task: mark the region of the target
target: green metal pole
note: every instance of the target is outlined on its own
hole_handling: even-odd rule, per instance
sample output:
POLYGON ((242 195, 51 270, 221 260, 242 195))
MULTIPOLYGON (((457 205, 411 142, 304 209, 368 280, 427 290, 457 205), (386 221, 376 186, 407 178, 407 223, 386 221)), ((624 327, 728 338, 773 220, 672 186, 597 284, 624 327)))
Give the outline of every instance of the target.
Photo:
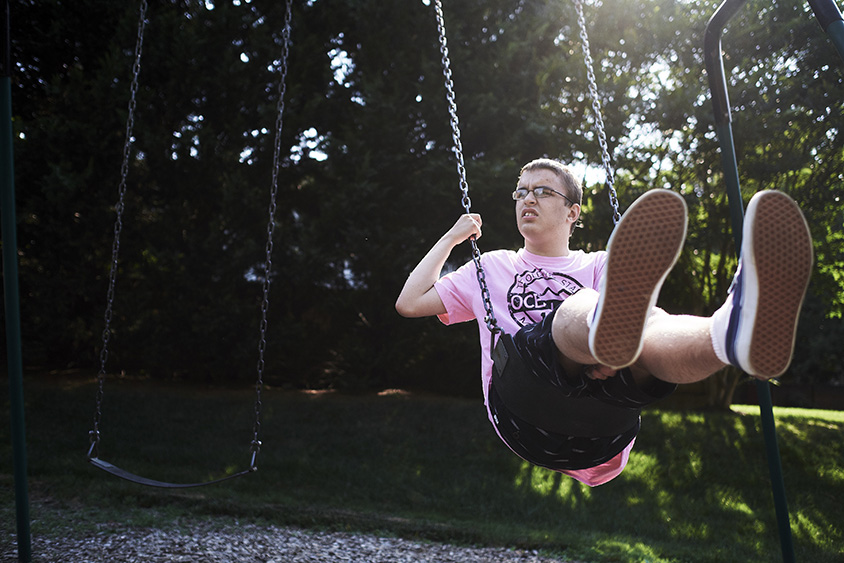
POLYGON ((19 291, 18 284, 16 225, 12 139, 10 60, 9 13, 9 0, 3 0, 0 30, 0 159, 2 163, 2 176, 0 180, 0 217, 2 221, 2 246, 5 316, 11 412, 11 424, 17 523, 18 560, 24 562, 31 562, 31 542, 27 474, 21 343, 19 291))
POLYGON ((808 0, 809 3, 822 29, 826 32, 837 51, 840 56, 844 59, 844 19, 838 7, 833 0, 808 0))
MULTIPOLYGON (((743 201, 741 195, 737 162, 732 132, 728 93, 722 55, 721 36, 725 26, 744 4, 746 0, 725 0, 707 25, 704 38, 704 53, 714 112, 715 126, 721 150, 723 170, 729 203, 733 235, 737 253, 740 253, 744 218, 743 201)), ((785 487, 769 385, 766 381, 757 381, 756 385, 767 458, 783 559, 785 563, 795 562, 795 556, 785 487)))
POLYGON ((837 21, 829 26, 827 29, 827 33, 840 56, 844 59, 844 21, 837 21))
MULTIPOLYGON (((755 380, 757 395, 760 408, 760 416, 767 457, 782 552, 784 562, 791 563, 795 561, 795 557, 786 492, 776 429, 776 423, 773 415, 770 385, 767 381, 755 380)), ((734 239, 737 250, 741 248, 743 220, 743 207, 738 180, 737 168, 725 169, 734 239)), ((719 132, 719 139, 722 150, 722 161, 726 163, 735 162, 735 156, 731 131, 728 124, 725 131, 719 132)), ((722 129, 716 125, 716 130, 722 129)))

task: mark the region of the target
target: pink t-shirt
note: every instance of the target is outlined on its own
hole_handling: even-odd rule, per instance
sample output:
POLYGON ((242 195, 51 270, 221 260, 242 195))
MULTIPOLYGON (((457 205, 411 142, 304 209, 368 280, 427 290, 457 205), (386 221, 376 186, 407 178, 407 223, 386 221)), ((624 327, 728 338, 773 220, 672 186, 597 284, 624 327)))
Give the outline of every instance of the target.
MULTIPOLYGON (((533 254, 524 249, 518 251, 498 250, 483 254, 481 260, 499 328, 512 335, 524 326, 538 322, 553 311, 558 304, 581 288, 591 288, 598 291, 607 256, 603 251, 587 253, 577 250, 564 257, 546 257, 533 254)), ((446 325, 478 319, 482 359, 481 371, 484 400, 491 421, 488 394, 492 372, 490 332, 483 320, 485 312, 474 263, 470 261, 458 269, 442 277, 436 282, 435 287, 447 311, 438 318, 446 325)), ((562 472, 590 486, 602 484, 617 476, 626 467, 632 442, 622 452, 604 464, 583 470, 566 470, 562 472)))

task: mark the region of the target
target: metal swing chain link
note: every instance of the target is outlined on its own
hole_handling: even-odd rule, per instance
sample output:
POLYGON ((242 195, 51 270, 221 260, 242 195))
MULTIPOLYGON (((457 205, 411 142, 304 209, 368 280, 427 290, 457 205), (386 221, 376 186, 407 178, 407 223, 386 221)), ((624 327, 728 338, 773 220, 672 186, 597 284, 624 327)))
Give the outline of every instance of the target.
POLYGON ((281 144, 287 78, 292 11, 292 0, 287 0, 285 21, 282 36, 283 45, 282 49, 281 68, 276 113, 276 130, 275 134, 270 199, 268 214, 267 239, 265 250, 265 270, 262 291, 260 330, 258 349, 257 378, 255 385, 256 397, 254 412, 253 438, 250 449, 252 456, 250 470, 256 470, 256 460, 262 444, 259 438, 261 423, 263 378, 265 367, 265 353, 267 344, 266 337, 268 325, 269 294, 271 281, 273 241, 273 236, 275 228, 275 216, 277 208, 278 181, 280 164, 281 144))
POLYGON ((146 0, 141 0, 131 84, 122 160, 118 190, 118 200, 115 206, 116 215, 106 305, 104 316, 105 325, 102 335, 102 346, 99 357, 100 361, 100 369, 98 375, 98 386, 96 394, 96 407, 93 430, 89 432, 91 444, 88 457, 92 457, 99 446, 100 436, 99 428, 102 414, 102 405, 104 394, 104 383, 109 352, 108 347, 111 335, 111 326, 120 244, 120 238, 123 226, 122 218, 125 207, 125 199, 134 124, 138 86, 138 80, 141 68, 141 59, 148 4, 146 0))
POLYGON ((597 87, 586 24, 581 0, 574 0, 585 62, 587 70, 588 87, 595 119, 595 124, 602 153, 602 162, 606 175, 610 201, 613 211, 613 223, 617 224, 621 218, 618 199, 614 184, 614 176, 602 114, 601 105, 597 87))
MULTIPOLYGON (((459 186, 462 193, 462 204, 467 214, 471 212, 471 200, 469 196, 459 124, 455 94, 446 35, 444 18, 441 0, 434 1, 436 15, 446 92, 454 145, 453 150, 457 160, 457 167, 460 180, 459 186)), ((502 332, 494 313, 485 273, 481 261, 481 254, 474 235, 470 239, 472 258, 476 268, 476 272, 486 315, 484 321, 491 334, 491 338, 494 339, 495 334, 502 332)))

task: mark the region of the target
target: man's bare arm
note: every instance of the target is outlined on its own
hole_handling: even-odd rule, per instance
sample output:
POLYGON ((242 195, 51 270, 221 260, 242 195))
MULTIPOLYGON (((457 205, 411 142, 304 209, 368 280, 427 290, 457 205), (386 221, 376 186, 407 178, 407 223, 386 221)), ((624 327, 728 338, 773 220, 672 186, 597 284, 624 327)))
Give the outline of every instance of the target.
POLYGON ((481 217, 476 214, 464 214, 449 231, 443 235, 413 270, 409 276, 396 302, 396 310, 404 317, 422 317, 442 314, 447 311, 434 286, 439 277, 443 267, 454 247, 473 236, 477 238, 481 237, 481 217))

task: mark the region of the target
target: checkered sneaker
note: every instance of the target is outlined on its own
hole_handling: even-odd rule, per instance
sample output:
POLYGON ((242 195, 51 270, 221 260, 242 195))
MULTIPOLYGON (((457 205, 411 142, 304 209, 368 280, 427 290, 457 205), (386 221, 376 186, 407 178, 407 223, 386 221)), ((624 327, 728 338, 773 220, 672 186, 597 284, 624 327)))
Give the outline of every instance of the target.
POLYGON ((608 243, 608 260, 602 281, 598 303, 590 321, 589 342, 590 351, 598 363, 617 369, 627 366, 635 362, 642 350, 642 335, 646 321, 657 299, 662 284, 679 257, 685 238, 688 220, 685 202, 677 193, 663 189, 654 189, 645 193, 630 206, 613 232, 608 243))

